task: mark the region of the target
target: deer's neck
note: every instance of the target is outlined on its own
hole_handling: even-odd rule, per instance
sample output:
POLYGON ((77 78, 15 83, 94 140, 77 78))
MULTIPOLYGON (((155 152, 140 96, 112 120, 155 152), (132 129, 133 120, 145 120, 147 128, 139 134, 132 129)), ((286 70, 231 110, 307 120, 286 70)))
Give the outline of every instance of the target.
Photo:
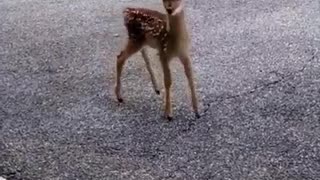
POLYGON ((186 27, 184 11, 182 10, 180 13, 174 16, 169 16, 169 27, 170 25, 169 36, 171 37, 169 41, 169 48, 173 54, 174 55, 176 55, 184 52, 188 50, 190 41, 189 38, 188 32, 186 27))
POLYGON ((185 17, 183 9, 181 12, 174 16, 169 16, 169 18, 170 34, 176 37, 180 37, 186 35, 187 35, 186 25, 185 22, 185 17))

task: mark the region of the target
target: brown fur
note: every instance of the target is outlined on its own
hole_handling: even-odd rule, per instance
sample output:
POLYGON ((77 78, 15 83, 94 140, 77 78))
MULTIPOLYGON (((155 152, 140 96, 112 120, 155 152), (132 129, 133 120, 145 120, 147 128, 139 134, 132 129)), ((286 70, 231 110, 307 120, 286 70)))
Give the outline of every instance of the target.
MULTIPOLYGON (((192 66, 189 54, 189 37, 185 22, 183 10, 174 16, 145 8, 127 8, 123 11, 124 17, 124 24, 128 33, 128 40, 126 46, 117 57, 117 69, 116 67, 117 75, 116 80, 115 93, 119 102, 123 101, 120 94, 121 84, 120 80, 124 63, 131 56, 137 52, 141 51, 151 78, 155 91, 159 94, 159 90, 152 70, 144 46, 149 46, 158 50, 163 71, 164 76, 165 96, 165 115, 169 120, 172 119, 171 96, 171 88, 172 82, 171 73, 169 65, 170 60, 175 57, 179 58, 184 67, 185 73, 188 80, 192 101, 192 106, 197 118, 200 117, 198 110, 198 104, 195 89, 192 66)), ((171 6, 171 0, 163 0, 167 1, 165 5, 168 13, 169 11, 167 8, 177 8, 171 6), (170 7, 166 7, 169 2, 170 7)))

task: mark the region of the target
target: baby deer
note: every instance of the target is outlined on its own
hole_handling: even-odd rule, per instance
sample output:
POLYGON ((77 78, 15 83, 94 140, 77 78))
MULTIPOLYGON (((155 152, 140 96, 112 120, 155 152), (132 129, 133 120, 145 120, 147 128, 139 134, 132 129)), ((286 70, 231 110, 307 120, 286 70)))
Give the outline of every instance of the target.
POLYGON ((189 37, 185 22, 182 0, 163 0, 163 5, 166 10, 166 14, 157 11, 144 8, 127 8, 123 11, 124 17, 124 24, 128 33, 128 39, 125 47, 117 57, 115 94, 119 102, 123 101, 120 93, 121 87, 121 80, 120 80, 123 67, 127 59, 132 55, 139 51, 141 51, 144 60, 148 71, 150 75, 153 86, 157 94, 160 94, 157 83, 146 52, 145 45, 155 49, 159 52, 160 60, 163 69, 165 92, 165 115, 168 120, 172 120, 171 93, 171 86, 172 82, 169 64, 170 60, 175 57, 179 58, 184 67, 185 73, 188 80, 188 84, 191 92, 192 105, 196 118, 200 117, 198 110, 198 102, 195 91, 192 66, 188 48, 189 48, 189 37))

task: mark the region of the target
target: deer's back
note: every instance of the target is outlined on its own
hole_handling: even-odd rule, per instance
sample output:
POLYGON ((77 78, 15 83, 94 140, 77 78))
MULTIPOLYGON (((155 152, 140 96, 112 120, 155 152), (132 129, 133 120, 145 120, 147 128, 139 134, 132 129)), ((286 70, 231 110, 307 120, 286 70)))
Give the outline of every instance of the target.
POLYGON ((145 41, 149 39, 159 40, 161 41, 163 37, 167 35, 166 26, 166 15, 160 12, 153 10, 141 8, 127 8, 123 11, 124 17, 124 23, 127 29, 128 33, 130 39, 138 41, 145 41))

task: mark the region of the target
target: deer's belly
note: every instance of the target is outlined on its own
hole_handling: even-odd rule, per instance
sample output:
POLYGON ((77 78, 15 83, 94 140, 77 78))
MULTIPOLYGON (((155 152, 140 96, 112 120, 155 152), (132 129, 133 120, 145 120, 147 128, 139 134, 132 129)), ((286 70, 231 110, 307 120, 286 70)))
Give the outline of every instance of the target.
POLYGON ((153 38, 148 38, 147 36, 146 40, 146 44, 152 48, 157 49, 159 48, 159 44, 157 39, 153 38))

